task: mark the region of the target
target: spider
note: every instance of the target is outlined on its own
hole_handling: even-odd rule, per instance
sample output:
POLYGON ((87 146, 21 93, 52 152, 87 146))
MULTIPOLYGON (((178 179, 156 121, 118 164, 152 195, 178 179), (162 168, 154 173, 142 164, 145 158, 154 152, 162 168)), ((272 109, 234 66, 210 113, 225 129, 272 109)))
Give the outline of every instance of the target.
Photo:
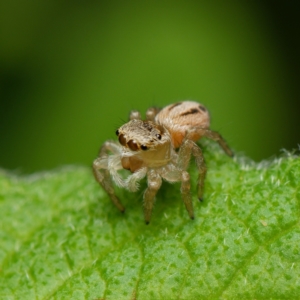
POLYGON ((160 187, 163 179, 169 182, 181 182, 181 195, 190 218, 194 220, 194 213, 190 188, 190 176, 187 170, 191 156, 194 156, 199 175, 197 183, 197 198, 202 201, 206 168, 201 148, 195 143, 202 137, 206 137, 218 142, 228 156, 232 157, 233 153, 220 134, 209 129, 210 119, 208 111, 202 104, 192 101, 182 101, 167 106, 160 110, 153 107, 148 109, 146 113, 146 120, 142 120, 139 111, 130 111, 130 121, 119 128, 116 132, 119 142, 107 140, 100 149, 98 158, 93 161, 93 171, 96 180, 103 188, 120 211, 124 213, 125 209, 115 194, 113 186, 113 181, 120 187, 133 191, 138 190, 138 181, 147 176, 148 185, 143 195, 144 203, 144 215, 145 223, 149 224, 156 194, 160 187), (117 172, 121 169, 127 169, 132 173, 125 179, 117 172))

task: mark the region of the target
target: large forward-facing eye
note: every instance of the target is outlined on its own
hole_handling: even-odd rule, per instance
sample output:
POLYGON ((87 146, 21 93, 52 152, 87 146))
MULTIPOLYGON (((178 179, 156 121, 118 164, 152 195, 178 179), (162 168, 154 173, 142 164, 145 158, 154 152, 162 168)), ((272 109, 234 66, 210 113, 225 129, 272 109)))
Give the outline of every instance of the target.
POLYGON ((119 141, 122 146, 125 146, 126 144, 126 139, 122 133, 120 136, 119 134, 119 141))
POLYGON ((139 147, 138 147, 137 143, 133 140, 130 140, 127 144, 132 151, 137 151, 139 147))

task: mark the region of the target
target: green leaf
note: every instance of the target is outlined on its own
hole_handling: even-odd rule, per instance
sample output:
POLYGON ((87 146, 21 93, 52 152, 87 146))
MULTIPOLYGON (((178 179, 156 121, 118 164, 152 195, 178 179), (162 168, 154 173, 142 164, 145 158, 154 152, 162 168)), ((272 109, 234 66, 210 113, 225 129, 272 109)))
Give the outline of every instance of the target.
POLYGON ((12 175, 4 171, 0 172, 0 299, 7 299, 271 299, 294 299, 300 296, 300 160, 298 156, 288 154, 271 162, 254 163, 240 155, 231 160, 212 143, 205 143, 203 148, 208 168, 204 203, 197 202, 195 189, 197 173, 192 162, 190 169, 194 199, 195 221, 190 220, 180 197, 180 185, 164 183, 158 194, 152 220, 148 226, 144 224, 142 209, 142 197, 145 181, 138 193, 130 193, 118 188, 117 192, 126 208, 126 213, 122 214, 115 208, 101 188, 95 181, 89 167, 67 167, 57 170, 24 177, 12 175))

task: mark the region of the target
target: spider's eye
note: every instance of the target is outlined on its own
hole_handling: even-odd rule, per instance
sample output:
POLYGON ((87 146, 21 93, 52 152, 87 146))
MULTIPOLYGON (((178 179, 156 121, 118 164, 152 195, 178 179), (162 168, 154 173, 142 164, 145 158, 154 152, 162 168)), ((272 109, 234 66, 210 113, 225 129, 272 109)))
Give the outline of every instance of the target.
POLYGON ((134 140, 130 140, 127 144, 132 151, 137 151, 138 150, 138 146, 136 142, 134 140))
POLYGON ((126 139, 122 133, 119 137, 119 141, 122 146, 125 146, 126 144, 126 139))
POLYGON ((115 132, 118 137, 119 134, 119 130, 115 130, 117 131, 115 132))
POLYGON ((145 145, 141 145, 141 149, 143 150, 147 150, 149 148, 145 145))
POLYGON ((160 141, 161 139, 161 135, 160 134, 156 134, 156 136, 160 141))

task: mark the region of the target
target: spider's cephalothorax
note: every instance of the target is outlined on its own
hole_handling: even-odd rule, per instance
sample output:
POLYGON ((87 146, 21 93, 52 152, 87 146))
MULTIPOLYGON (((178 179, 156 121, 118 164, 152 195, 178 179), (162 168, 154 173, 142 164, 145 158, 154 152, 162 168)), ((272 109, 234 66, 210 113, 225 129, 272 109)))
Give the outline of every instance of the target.
POLYGON ((118 209, 123 212, 125 209, 114 193, 113 180, 118 186, 126 188, 131 191, 136 191, 138 187, 138 181, 147 175, 148 186, 144 193, 144 213, 146 225, 150 222, 155 196, 161 185, 163 179, 169 182, 181 181, 181 194, 190 218, 194 218, 193 206, 190 191, 190 177, 187 170, 191 155, 194 156, 199 173, 198 184, 198 199, 202 200, 206 168, 201 149, 195 142, 204 136, 216 140, 229 156, 234 155, 222 137, 216 132, 209 130, 209 113, 203 105, 192 101, 183 101, 168 106, 159 111, 156 107, 148 109, 145 121, 141 120, 140 113, 133 110, 130 115, 130 121, 119 128, 116 132, 119 142, 113 141, 106 141, 100 150, 99 157, 93 162, 93 169, 96 180, 100 183, 118 209), (121 169, 126 169, 133 173, 125 179, 117 172, 121 169))

